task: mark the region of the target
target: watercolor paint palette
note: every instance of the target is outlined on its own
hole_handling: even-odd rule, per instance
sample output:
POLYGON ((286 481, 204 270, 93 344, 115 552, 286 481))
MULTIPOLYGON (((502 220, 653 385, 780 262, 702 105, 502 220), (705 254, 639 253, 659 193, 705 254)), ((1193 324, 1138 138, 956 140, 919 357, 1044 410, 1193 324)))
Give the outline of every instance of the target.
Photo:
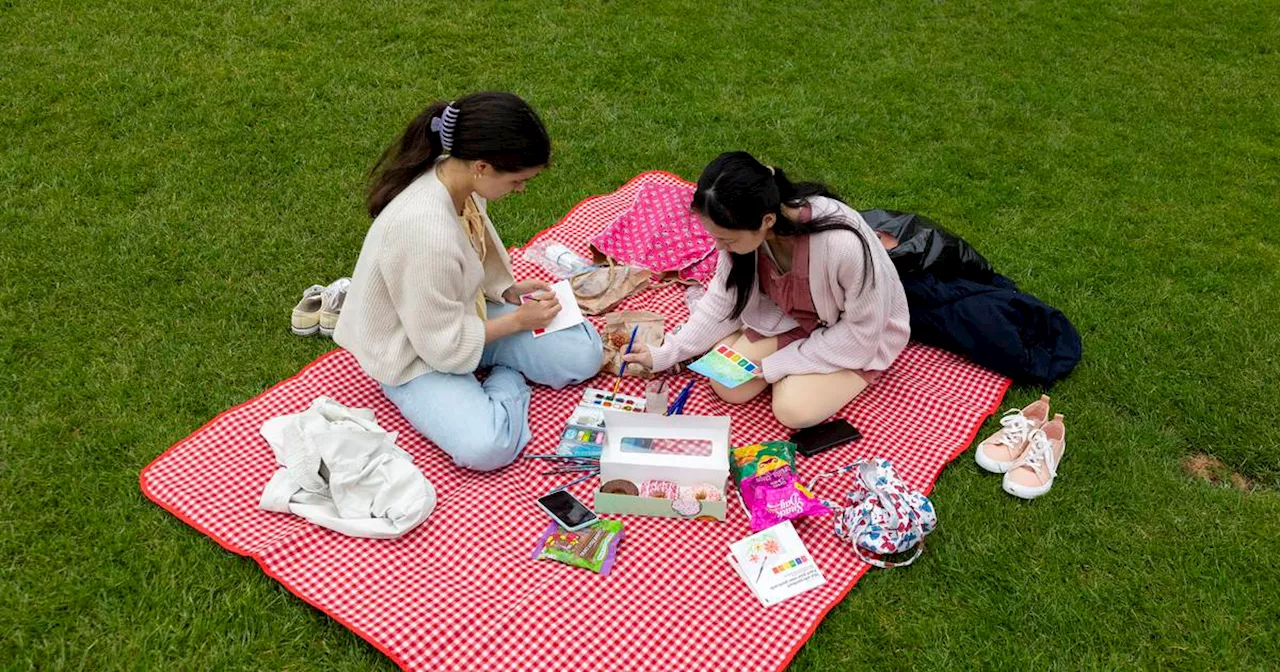
POLYGON ((604 429, 571 426, 566 426, 556 450, 557 455, 573 457, 600 457, 606 440, 604 429))
POLYGON ((645 399, 624 395, 614 395, 607 391, 591 388, 584 390, 583 400, 574 410, 566 421, 566 425, 556 449, 556 454, 563 456, 584 457, 599 457, 606 441, 604 409, 634 412, 644 412, 646 405, 645 399))
POLYGON ((604 414, 602 408, 596 406, 578 405, 574 410, 565 424, 579 427, 600 429, 604 429, 604 414))
POLYGON ((620 394, 615 395, 606 390, 587 388, 584 393, 581 404, 605 409, 638 412, 644 412, 646 408, 646 400, 643 398, 620 394))
POLYGON ((725 345, 720 345, 715 349, 688 366, 690 370, 705 376, 731 389, 758 377, 759 366, 744 356, 725 345))

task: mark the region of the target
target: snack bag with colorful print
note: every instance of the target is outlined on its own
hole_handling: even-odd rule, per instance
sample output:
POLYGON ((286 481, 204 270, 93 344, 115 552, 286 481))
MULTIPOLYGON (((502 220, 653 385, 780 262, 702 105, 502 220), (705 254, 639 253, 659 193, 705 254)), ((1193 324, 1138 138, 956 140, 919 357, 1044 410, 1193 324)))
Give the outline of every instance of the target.
POLYGON ((590 526, 573 532, 562 530, 556 522, 551 522, 535 548, 531 558, 538 560, 548 559, 587 569, 602 575, 607 575, 614 564, 617 548, 623 536, 623 523, 615 520, 602 520, 590 526))
POLYGON ((731 452, 730 469, 735 482, 740 484, 744 479, 767 472, 781 465, 793 468, 795 463, 796 445, 785 441, 770 441, 736 448, 731 452))
POLYGON ((778 468, 743 479, 740 488, 742 499, 749 515, 751 531, 755 532, 766 529, 783 522, 804 516, 828 515, 830 511, 810 490, 796 480, 794 471, 787 464, 778 468))

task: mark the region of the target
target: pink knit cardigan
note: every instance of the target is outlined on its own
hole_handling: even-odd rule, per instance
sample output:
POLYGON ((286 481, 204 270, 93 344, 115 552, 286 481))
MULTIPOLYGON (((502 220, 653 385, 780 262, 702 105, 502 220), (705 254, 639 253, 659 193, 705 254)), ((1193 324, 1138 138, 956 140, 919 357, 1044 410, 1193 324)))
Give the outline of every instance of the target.
MULTIPOLYGON (((808 338, 793 343, 761 361, 766 382, 772 383, 792 375, 854 370, 881 371, 888 368, 907 344, 910 335, 909 314, 905 294, 894 265, 872 229, 857 212, 835 199, 816 197, 809 201, 815 219, 837 212, 858 229, 871 248, 871 269, 866 284, 859 293, 864 273, 864 249, 852 231, 836 230, 813 234, 810 243, 810 287, 821 324, 808 338)), ((716 273, 685 325, 676 333, 667 335, 663 345, 653 350, 654 370, 659 371, 709 351, 717 342, 747 326, 768 337, 784 333, 799 325, 754 285, 740 319, 729 319, 736 293, 726 285, 731 263, 728 252, 720 252, 716 273)))

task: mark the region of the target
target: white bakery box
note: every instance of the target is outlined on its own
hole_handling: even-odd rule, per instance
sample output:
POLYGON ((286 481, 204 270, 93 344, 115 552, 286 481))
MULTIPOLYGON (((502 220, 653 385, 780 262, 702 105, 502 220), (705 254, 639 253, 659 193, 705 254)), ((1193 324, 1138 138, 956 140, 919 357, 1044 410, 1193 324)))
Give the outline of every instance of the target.
POLYGON ((605 410, 606 441, 600 460, 600 485, 595 494, 595 512, 600 513, 642 515, 689 519, 725 520, 726 511, 726 489, 729 476, 729 452, 730 418, 726 416, 663 415, 648 413, 633 413, 605 410))

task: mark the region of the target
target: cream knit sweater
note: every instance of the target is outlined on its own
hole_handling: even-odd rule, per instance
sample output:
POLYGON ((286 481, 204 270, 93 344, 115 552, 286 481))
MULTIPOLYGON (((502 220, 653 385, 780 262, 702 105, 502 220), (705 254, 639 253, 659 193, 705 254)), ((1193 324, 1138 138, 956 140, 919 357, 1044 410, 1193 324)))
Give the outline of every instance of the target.
POLYGON ((510 259, 489 218, 484 198, 472 196, 484 217, 488 238, 483 265, 469 240, 446 187, 440 182, 434 170, 429 170, 396 196, 374 220, 366 236, 334 336, 335 343, 353 353, 366 373, 386 385, 399 385, 427 372, 470 373, 477 368, 485 343, 485 324, 476 313, 475 298, 481 288, 488 299, 501 302, 502 293, 514 284, 510 259))

